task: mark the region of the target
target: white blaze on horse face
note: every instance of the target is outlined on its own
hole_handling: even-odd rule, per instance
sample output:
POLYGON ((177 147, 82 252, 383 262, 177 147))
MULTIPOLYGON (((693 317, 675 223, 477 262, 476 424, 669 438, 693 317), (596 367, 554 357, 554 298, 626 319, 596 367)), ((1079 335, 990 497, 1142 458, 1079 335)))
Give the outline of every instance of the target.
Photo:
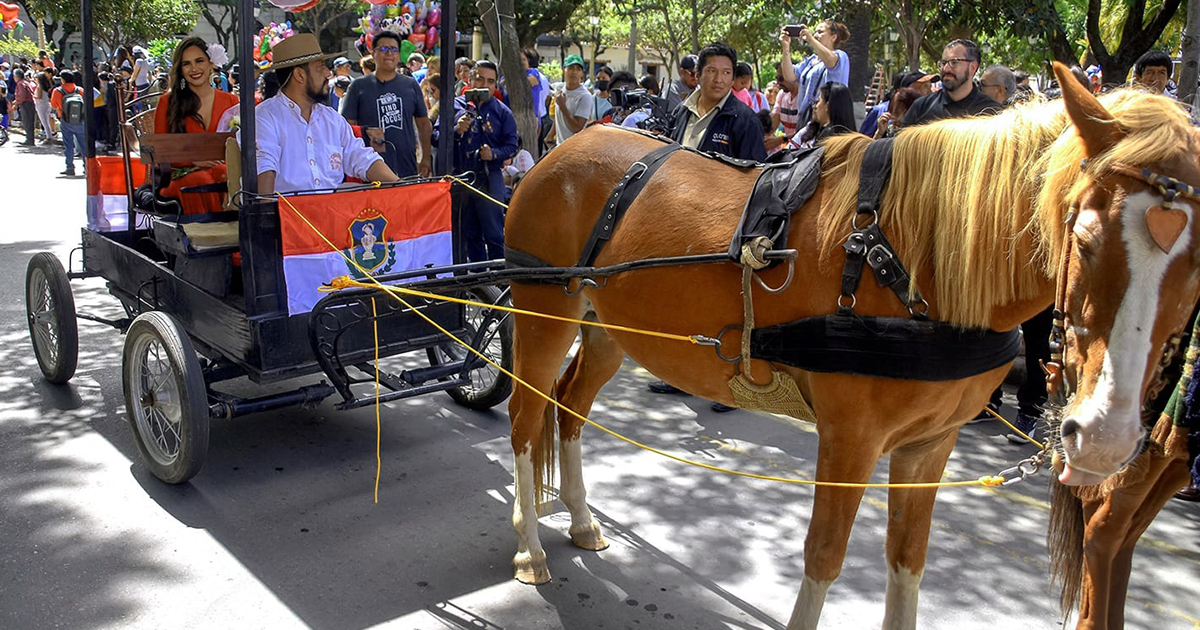
MULTIPOLYGON (((1158 313, 1162 284, 1168 265, 1190 246, 1191 230, 1185 230, 1168 253, 1163 253, 1150 237, 1145 218, 1147 208, 1162 203, 1158 195, 1143 191, 1128 196, 1121 212, 1121 236, 1125 245, 1129 282, 1114 319, 1099 375, 1090 397, 1079 404, 1069 417, 1078 423, 1078 431, 1063 442, 1068 463, 1079 470, 1110 475, 1133 455, 1142 436, 1140 412, 1144 378, 1151 352, 1151 335, 1158 313)), ((1193 218, 1191 205, 1179 204, 1188 217, 1189 225, 1193 218)))

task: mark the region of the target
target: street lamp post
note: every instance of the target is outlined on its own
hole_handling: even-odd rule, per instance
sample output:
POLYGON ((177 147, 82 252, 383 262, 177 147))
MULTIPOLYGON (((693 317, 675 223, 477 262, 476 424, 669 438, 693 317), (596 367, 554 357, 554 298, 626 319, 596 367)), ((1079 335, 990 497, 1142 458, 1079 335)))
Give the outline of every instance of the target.
POLYGON ((899 39, 900 34, 895 29, 889 29, 885 41, 885 63, 889 77, 892 73, 892 64, 893 50, 899 39))

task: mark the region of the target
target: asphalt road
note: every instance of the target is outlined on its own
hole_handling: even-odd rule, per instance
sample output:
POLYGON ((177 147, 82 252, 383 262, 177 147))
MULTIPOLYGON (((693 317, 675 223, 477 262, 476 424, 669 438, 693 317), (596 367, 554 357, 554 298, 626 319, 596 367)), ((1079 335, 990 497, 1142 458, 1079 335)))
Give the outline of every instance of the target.
MULTIPOLYGON (((337 412, 328 404, 215 423, 207 465, 189 485, 166 486, 145 472, 126 421, 120 381, 121 335, 94 323, 81 323, 80 371, 67 387, 50 386, 39 377, 24 320, 23 274, 30 255, 47 249, 66 259, 84 218, 84 181, 54 176, 63 167, 58 147, 30 150, 10 144, 0 149, 4 228, 0 233, 0 607, 0 629, 82 628, 555 629, 783 629, 803 575, 802 550, 813 494, 807 488, 728 477, 682 466, 589 430, 584 448, 590 500, 612 547, 597 554, 570 545, 565 510, 543 518, 541 530, 554 580, 535 588, 512 581, 510 562, 516 540, 509 524, 513 484, 505 407, 486 414, 466 411, 441 394, 387 405, 383 409, 382 470, 378 505, 371 500, 376 472, 374 411, 337 412)), ((940 492, 920 607, 920 628, 1063 628, 1047 575, 1045 477, 1007 490, 949 489, 940 492)), ((815 467, 815 433, 759 413, 713 414, 701 399, 646 393, 647 373, 629 362, 601 394, 592 417, 643 442, 715 464, 785 476, 810 476, 815 467)), ((1200 508, 1173 500, 1144 537, 1137 553, 1127 614, 1130 628, 1200 629, 1200 508)), ((878 628, 883 616, 885 493, 870 489, 861 508, 842 576, 829 595, 822 628, 878 628)), ((1032 451, 1001 440, 1002 427, 992 423, 965 427, 947 473, 952 480, 996 473, 1032 451)), ((73 285, 79 309, 115 315, 120 310, 97 279, 73 285)))

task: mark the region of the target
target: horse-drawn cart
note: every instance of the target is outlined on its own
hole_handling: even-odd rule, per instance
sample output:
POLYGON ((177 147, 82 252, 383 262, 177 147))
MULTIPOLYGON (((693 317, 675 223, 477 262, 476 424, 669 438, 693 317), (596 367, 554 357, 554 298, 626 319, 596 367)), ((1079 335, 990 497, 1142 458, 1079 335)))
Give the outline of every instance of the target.
MULTIPOLYGON (((314 253, 303 250, 303 237, 288 225, 300 225, 285 207, 336 207, 351 213, 338 244, 324 258, 347 258, 340 272, 361 277, 366 269, 381 283, 400 283, 493 305, 507 300, 507 293, 495 284, 462 286, 461 277, 488 266, 465 264, 459 214, 465 188, 459 183, 413 179, 382 187, 369 185, 291 195, 287 199, 255 195, 253 96, 243 93, 240 147, 231 134, 150 134, 123 119, 123 156, 95 156, 92 126, 87 131, 88 221, 66 267, 52 253, 38 253, 29 262, 26 278, 27 314, 35 355, 46 380, 63 384, 74 376, 78 359, 78 318, 109 325, 125 333, 121 372, 127 413, 146 467, 166 483, 182 483, 198 473, 205 460, 211 421, 296 405, 314 405, 337 394, 339 410, 444 390, 469 409, 489 409, 506 399, 513 388, 508 376, 446 338, 433 321, 507 369, 511 365, 508 315, 479 306, 412 298, 413 313, 376 289, 355 289, 325 294, 316 290, 331 277, 312 270, 314 253), (158 194, 155 173, 163 163, 227 158, 231 182, 225 212, 189 215, 158 194), (116 319, 75 312, 70 280, 101 277, 125 312, 116 319), (215 386, 240 377, 263 386, 321 373, 325 378, 276 393, 248 398, 225 393, 215 386), (411 352, 426 354, 428 365, 395 371, 379 360, 411 352)), ((250 59, 251 3, 241 4, 243 76, 254 76, 250 59)), ((90 3, 84 3, 84 67, 92 66, 90 3)), ((442 146, 441 172, 452 172, 452 147, 442 146)))

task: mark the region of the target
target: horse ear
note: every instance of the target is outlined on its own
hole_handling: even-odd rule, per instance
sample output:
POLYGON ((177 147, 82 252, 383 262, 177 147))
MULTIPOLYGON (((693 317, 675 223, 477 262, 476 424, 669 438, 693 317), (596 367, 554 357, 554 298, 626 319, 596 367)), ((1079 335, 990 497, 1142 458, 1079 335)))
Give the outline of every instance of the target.
POLYGON ((1115 119, 1103 106, 1094 95, 1079 82, 1066 66, 1058 62, 1054 62, 1054 72, 1061 89, 1067 112, 1084 143, 1086 156, 1092 158, 1102 153, 1124 137, 1124 133, 1115 119))

